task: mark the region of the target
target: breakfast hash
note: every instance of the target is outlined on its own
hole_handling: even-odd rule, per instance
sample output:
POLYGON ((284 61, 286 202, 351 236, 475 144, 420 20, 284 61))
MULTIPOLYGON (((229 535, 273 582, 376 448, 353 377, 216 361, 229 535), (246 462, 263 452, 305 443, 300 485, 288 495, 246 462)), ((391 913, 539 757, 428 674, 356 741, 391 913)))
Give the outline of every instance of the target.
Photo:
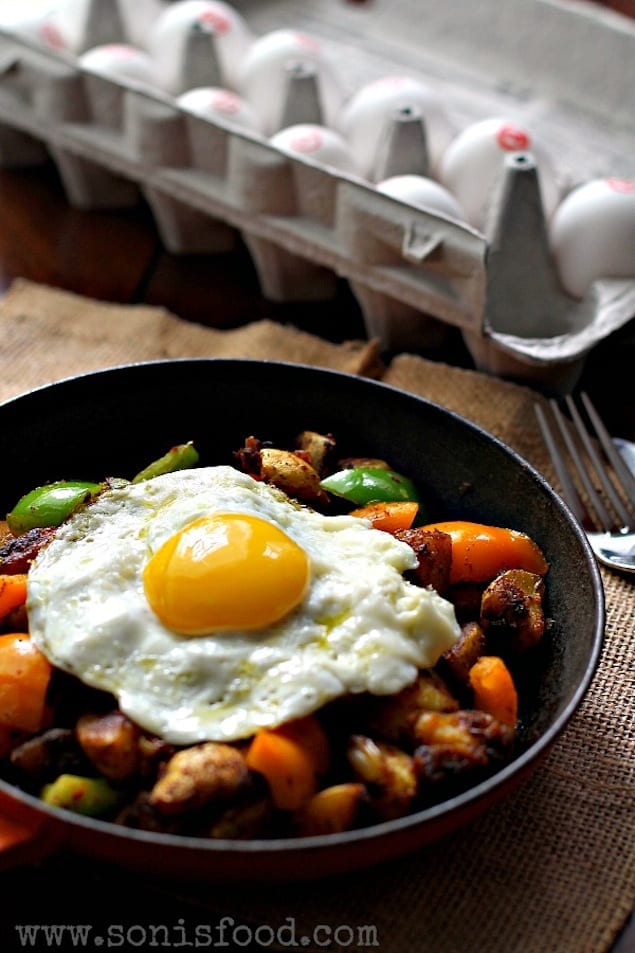
POLYGON ((321 835, 354 829, 401 817, 437 803, 486 778, 515 755, 519 731, 519 689, 514 672, 540 646, 548 626, 544 605, 548 562, 536 542, 518 529, 434 517, 414 476, 399 473, 384 459, 339 456, 334 435, 304 430, 287 449, 250 436, 225 464, 204 467, 192 442, 176 446, 131 479, 47 483, 24 494, 0 526, 0 776, 47 804, 135 829, 210 838, 249 839, 321 835))

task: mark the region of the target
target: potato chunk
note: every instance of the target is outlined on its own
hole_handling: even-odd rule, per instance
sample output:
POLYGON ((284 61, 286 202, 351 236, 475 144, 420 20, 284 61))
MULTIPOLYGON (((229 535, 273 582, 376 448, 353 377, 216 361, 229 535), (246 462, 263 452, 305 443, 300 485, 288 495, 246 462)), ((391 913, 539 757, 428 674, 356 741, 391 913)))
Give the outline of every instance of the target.
POLYGON ((164 772, 152 789, 149 803, 165 814, 175 814, 198 808, 213 800, 224 800, 234 795, 246 784, 249 773, 243 754, 235 747, 223 743, 207 742, 178 751, 168 762, 164 772))
POLYGON ((365 785, 354 782, 333 785, 323 789, 315 794, 299 813, 296 819, 297 833, 301 836, 312 836, 343 832, 353 827, 360 803, 366 795, 365 785))
POLYGON ((452 540, 448 534, 435 530, 427 530, 421 527, 395 531, 394 535, 399 539, 409 544, 416 554, 418 561, 418 566, 407 574, 410 579, 422 587, 430 586, 442 595, 449 586, 452 557, 452 540))
POLYGON ((461 628, 461 634, 459 640, 443 654, 441 664, 459 683, 469 685, 469 672, 478 659, 486 652, 486 637, 480 624, 472 621, 464 624, 461 628))
POLYGON ((51 728, 41 734, 28 738, 12 750, 10 757, 12 765, 31 780, 42 784, 52 781, 60 774, 82 774, 88 769, 89 762, 78 743, 75 733, 69 728, 51 728))
POLYGON ((373 733, 388 741, 395 743, 402 741, 412 742, 415 737, 415 725, 420 714, 425 711, 455 711, 460 706, 443 680, 435 671, 427 670, 420 672, 415 681, 395 695, 373 699, 369 706, 369 723, 373 733))
POLYGON ((113 781, 122 781, 134 776, 137 771, 140 760, 139 744, 140 730, 119 709, 102 714, 87 713, 81 716, 76 724, 76 735, 82 750, 103 776, 113 781))
POLYGON ((545 628, 545 620, 543 608, 543 599, 545 587, 543 578, 539 575, 522 570, 510 570, 501 574, 488 585, 483 594, 481 605, 481 623, 486 634, 488 642, 505 654, 505 649, 519 652, 523 652, 537 645, 542 639, 545 628))
POLYGON ((48 527, 42 528, 38 527, 27 531, 19 536, 10 535, 5 537, 0 545, 0 572, 4 574, 10 574, 27 573, 31 564, 41 550, 53 537, 57 531, 57 527, 48 527))
POLYGON ((355 735, 350 740, 347 752, 347 759, 357 780, 366 785, 370 806, 377 817, 386 820, 402 816, 409 810, 417 794, 417 780, 413 759, 409 754, 395 746, 376 741, 366 736, 355 735))
POLYGON ((418 720, 416 730, 420 743, 414 755, 414 762, 419 780, 429 782, 438 782, 474 769, 487 767, 491 762, 499 758, 513 741, 514 735, 513 729, 499 722, 487 713, 469 710, 461 710, 450 713, 423 713, 418 720))
POLYGON ((325 475, 327 462, 335 447, 335 439, 329 434, 325 435, 312 431, 307 430, 301 432, 296 439, 296 445, 298 450, 307 457, 308 461, 316 472, 321 476, 325 475))
POLYGON ((328 502, 328 496, 320 485, 320 477, 311 464, 294 452, 272 448, 263 448, 260 452, 262 479, 282 490, 290 496, 306 502, 328 502))

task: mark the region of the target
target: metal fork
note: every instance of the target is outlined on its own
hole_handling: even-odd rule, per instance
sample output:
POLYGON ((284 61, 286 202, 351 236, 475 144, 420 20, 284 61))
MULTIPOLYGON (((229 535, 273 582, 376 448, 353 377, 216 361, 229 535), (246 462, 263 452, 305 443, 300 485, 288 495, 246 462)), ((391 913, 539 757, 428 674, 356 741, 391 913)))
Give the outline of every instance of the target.
POLYGON ((548 420, 542 406, 535 404, 535 412, 548 451, 562 489, 562 496, 584 529, 597 559, 611 568, 635 574, 635 478, 624 462, 587 394, 582 392, 579 398, 597 440, 593 440, 573 399, 567 395, 565 401, 573 426, 573 433, 555 400, 550 400, 549 405, 557 430, 548 420), (592 516, 582 500, 563 450, 563 444, 574 467, 595 516, 592 516), (588 463, 583 459, 582 449, 586 455, 588 463))

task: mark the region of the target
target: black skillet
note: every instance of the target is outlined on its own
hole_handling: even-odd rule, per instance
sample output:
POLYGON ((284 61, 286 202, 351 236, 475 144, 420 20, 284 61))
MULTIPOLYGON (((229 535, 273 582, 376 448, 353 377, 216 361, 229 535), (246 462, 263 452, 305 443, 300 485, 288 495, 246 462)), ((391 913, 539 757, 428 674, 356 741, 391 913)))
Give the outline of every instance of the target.
POLYGON ((584 534, 548 483, 520 457, 490 435, 443 408, 380 383, 332 371, 274 362, 198 359, 130 365, 73 378, 27 393, 0 406, 1 512, 6 512, 25 491, 45 482, 60 479, 131 476, 173 444, 194 440, 204 465, 232 462, 232 454, 250 434, 285 445, 303 428, 335 433, 341 454, 382 456, 419 483, 433 518, 460 518, 517 528, 533 536, 552 564, 548 577, 548 612, 553 621, 545 647, 523 692, 522 743, 513 761, 487 780, 446 801, 402 819, 338 835, 274 841, 214 841, 138 832, 54 809, 0 780, 0 862, 6 866, 64 847, 139 870, 157 870, 176 877, 250 881, 324 876, 392 858, 419 848, 466 823, 514 788, 553 744, 585 695, 600 656, 604 623, 603 585, 584 534))

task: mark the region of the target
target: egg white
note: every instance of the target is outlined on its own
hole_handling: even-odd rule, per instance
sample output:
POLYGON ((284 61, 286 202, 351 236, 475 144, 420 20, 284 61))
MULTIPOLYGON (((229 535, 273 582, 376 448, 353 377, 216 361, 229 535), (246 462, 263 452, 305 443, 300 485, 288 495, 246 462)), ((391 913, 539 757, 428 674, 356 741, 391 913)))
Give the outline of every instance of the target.
POLYGON ((352 516, 325 516, 292 501, 280 491, 228 466, 179 471, 141 483, 110 487, 94 503, 68 520, 34 561, 29 574, 27 604, 31 637, 54 665, 117 697, 122 711, 144 728, 176 744, 247 738, 262 726, 274 726, 310 713, 341 695, 366 691, 378 695, 395 693, 415 679, 418 669, 432 666, 460 635, 452 605, 432 590, 410 584, 401 574, 417 564, 410 546, 352 516), (166 539, 198 517, 219 512, 254 514, 278 526, 309 554, 312 581, 301 604, 281 621, 262 630, 221 632, 197 637, 178 635, 162 625, 145 597, 142 574, 147 561, 166 539))

